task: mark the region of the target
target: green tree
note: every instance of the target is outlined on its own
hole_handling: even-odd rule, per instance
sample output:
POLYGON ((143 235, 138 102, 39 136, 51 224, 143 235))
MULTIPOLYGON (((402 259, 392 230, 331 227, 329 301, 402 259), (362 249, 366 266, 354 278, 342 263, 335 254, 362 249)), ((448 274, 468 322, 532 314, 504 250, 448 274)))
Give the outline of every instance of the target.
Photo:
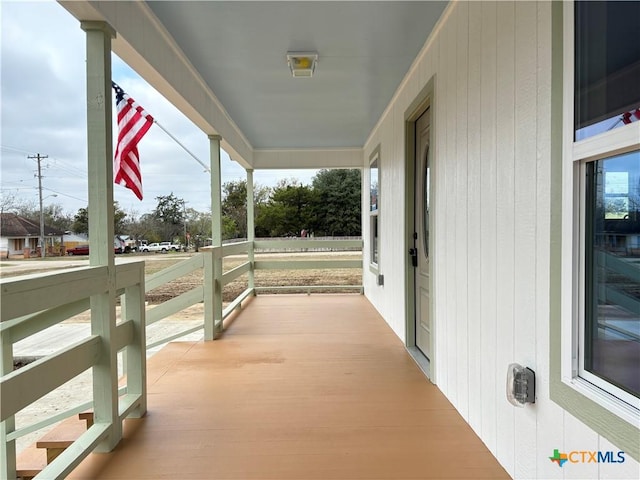
POLYGON ((245 180, 237 180, 224 183, 222 187, 223 191, 223 198, 221 207, 222 213, 222 223, 223 239, 238 238, 246 238, 247 226, 246 203, 247 185, 245 180))
MULTIPOLYGON (((247 207, 246 203, 247 193, 247 187, 246 180, 227 181, 223 186, 222 214, 223 230, 223 239, 236 238, 247 238, 247 207)), ((268 187, 264 187, 258 184, 254 184, 254 213, 257 217, 269 200, 270 190, 268 187)))
POLYGON ((273 190, 268 203, 261 209, 256 218, 256 236, 298 236, 302 229, 310 230, 314 222, 312 206, 314 194, 310 187, 302 185, 295 179, 286 179, 280 181, 273 190))
POLYGON ((80 208, 75 215, 72 227, 73 232, 80 234, 88 234, 89 230, 89 217, 87 208, 80 208))
POLYGON ((152 214, 157 221, 158 233, 162 238, 163 242, 165 240, 171 241, 180 235, 184 227, 184 200, 177 197, 172 193, 166 196, 160 196, 156 197, 157 205, 152 214))
POLYGON ((206 239, 211 237, 212 225, 211 212, 199 212, 192 208, 186 209, 187 227, 187 231, 190 236, 189 245, 196 245, 203 244, 206 239))
POLYGON ((131 233, 137 240, 146 240, 150 243, 163 241, 163 238, 159 232, 159 223, 155 216, 151 213, 147 213, 142 215, 132 228, 131 233))
POLYGON ((127 214, 120 207, 117 201, 114 204, 114 234, 119 235, 126 234, 126 224, 127 214))
MULTIPOLYGON (((88 208, 80 208, 75 215, 71 224, 71 228, 75 233, 84 234, 89 234, 89 219, 88 208)), ((127 214, 119 206, 118 202, 114 202, 113 209, 114 207, 114 233, 117 235, 126 234, 127 218, 127 214)))
POLYGON ((361 235, 361 171, 356 169, 337 169, 329 170, 323 169, 318 172, 312 181, 314 194, 313 217, 315 221, 313 227, 316 235, 344 236, 361 235))

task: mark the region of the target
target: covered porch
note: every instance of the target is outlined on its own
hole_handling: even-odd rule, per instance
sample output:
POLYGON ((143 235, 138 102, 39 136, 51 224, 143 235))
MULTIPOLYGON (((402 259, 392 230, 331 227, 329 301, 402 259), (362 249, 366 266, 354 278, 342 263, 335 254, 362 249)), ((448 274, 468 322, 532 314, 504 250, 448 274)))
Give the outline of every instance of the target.
MULTIPOLYGON (((1 452, 4 476, 15 478, 15 439, 43 425, 16 428, 14 415, 24 407, 88 368, 93 370, 93 400, 48 419, 49 424, 90 408, 95 412, 95 423, 70 447, 47 466, 37 478, 509 478, 503 468, 443 394, 424 376, 388 324, 362 295, 255 297, 254 270, 285 267, 254 258, 254 250, 270 245, 254 237, 253 174, 257 169, 308 168, 359 168, 366 171, 370 161, 363 148, 391 102, 447 5, 420 2, 371 7, 354 2, 348 11, 327 15, 328 4, 308 7, 301 1, 292 20, 268 10, 270 22, 264 22, 258 5, 227 7, 230 11, 200 11, 196 7, 217 8, 215 3, 190 4, 189 10, 177 2, 60 2, 79 20, 87 41, 87 123, 91 254, 89 268, 3 282, 1 452), (148 278, 142 264, 115 265, 112 245, 113 215, 111 51, 116 52, 198 125, 210 140, 212 249, 148 278), (13 343, 90 307, 91 336, 18 372, 10 372, 13 343), (222 245, 220 149, 224 149, 247 171, 247 242, 222 245), (196 302, 204 302, 204 343, 172 343, 146 365, 145 327, 196 302), (258 57, 277 59, 261 76, 252 75, 260 60, 242 62, 244 76, 235 74, 236 60, 244 57, 243 43, 209 37, 192 45, 172 20, 184 14, 187 30, 225 34, 225 13, 241 24, 248 18, 260 27, 246 29, 266 37, 254 39, 254 45, 276 44, 278 52, 255 52, 258 57), (144 309, 144 292, 196 269, 204 270, 204 283, 156 308, 144 309), (305 83, 291 78, 284 57, 288 51, 319 52, 326 72, 305 83), (299 31, 298 38, 269 40, 272 34, 305 24, 307 18, 316 18, 317 45, 308 45, 306 28, 299 31), (224 309, 221 292, 226 283, 247 273, 247 288, 224 309), (366 41, 383 22, 389 25, 381 63, 377 41, 366 41), (225 256, 246 254, 246 261, 229 271, 222 267, 225 256), (126 386, 119 385, 117 359, 120 351, 126 356, 126 386), (230 44, 239 48, 228 55, 225 49, 213 56, 212 47, 230 44), (231 83, 214 92, 221 71, 231 83), (124 311, 120 318, 115 314, 118 298, 124 311), (203 45, 207 45, 206 60, 198 60, 203 45), (257 86, 235 83, 256 78, 257 86), (191 29, 205 18, 207 28, 191 29), (403 31, 417 31, 408 41, 403 31), (348 78, 348 87, 335 81, 348 78), (376 69, 384 63, 384 76, 376 69), (370 83, 363 89, 363 75, 370 83)), ((363 214, 364 241, 335 240, 329 247, 367 247, 364 261, 337 260, 294 265, 288 261, 285 268, 369 268, 368 248, 376 241, 363 214)), ((401 271, 408 266, 394 261, 395 281, 386 284, 398 304, 405 303, 401 271)), ((388 179, 403 177, 389 164, 388 179)), ((318 240, 307 240, 303 248, 324 245, 318 240)), ((384 287, 384 277, 376 270, 377 288, 384 287)), ((366 193, 372 180, 361 183, 366 193)), ((346 286, 363 291, 363 284, 346 286)))
POLYGON ((459 478, 509 478, 494 457, 438 389, 427 380, 406 351, 402 343, 363 296, 348 294, 344 295, 284 295, 255 297, 237 315, 230 317, 227 330, 216 342, 176 342, 170 344, 148 362, 148 413, 144 418, 125 420, 123 440, 111 454, 91 454, 68 478, 81 479, 235 478, 240 479, 459 478))

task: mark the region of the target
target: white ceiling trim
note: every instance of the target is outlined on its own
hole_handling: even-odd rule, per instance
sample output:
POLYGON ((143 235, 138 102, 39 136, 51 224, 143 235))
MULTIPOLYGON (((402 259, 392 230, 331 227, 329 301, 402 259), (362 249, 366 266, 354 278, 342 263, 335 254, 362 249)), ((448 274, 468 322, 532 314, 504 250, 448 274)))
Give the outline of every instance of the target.
POLYGON ((254 150, 253 164, 255 169, 310 169, 333 168, 362 168, 364 163, 364 153, 362 149, 358 148, 351 148, 347 149, 258 149, 254 150))

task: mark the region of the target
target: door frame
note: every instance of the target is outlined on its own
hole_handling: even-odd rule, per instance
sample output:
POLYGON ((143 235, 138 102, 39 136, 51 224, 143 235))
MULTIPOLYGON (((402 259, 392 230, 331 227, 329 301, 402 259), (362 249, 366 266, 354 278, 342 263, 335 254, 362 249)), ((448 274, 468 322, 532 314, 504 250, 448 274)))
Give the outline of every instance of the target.
MULTIPOLYGON (((436 300, 434 274, 434 262, 430 261, 430 295, 431 343, 430 347, 431 357, 428 362, 416 345, 415 318, 415 273, 408 252, 413 247, 414 241, 413 237, 415 216, 415 180, 414 175, 416 162, 415 153, 415 124, 418 118, 429 108, 431 112, 430 128, 431 132, 431 140, 429 146, 429 150, 431 158, 431 183, 435 182, 437 145, 434 140, 436 131, 435 98, 434 94, 436 81, 435 74, 417 95, 405 111, 404 119, 405 147, 405 258, 405 310, 406 314, 405 323, 405 345, 409 352, 432 383, 436 384, 436 367, 438 355, 435 339, 437 331, 437 321, 434 307, 436 300)), ((429 249, 430 255, 437 253, 435 247, 435 231, 433 227, 437 217, 435 195, 431 195, 429 249)))

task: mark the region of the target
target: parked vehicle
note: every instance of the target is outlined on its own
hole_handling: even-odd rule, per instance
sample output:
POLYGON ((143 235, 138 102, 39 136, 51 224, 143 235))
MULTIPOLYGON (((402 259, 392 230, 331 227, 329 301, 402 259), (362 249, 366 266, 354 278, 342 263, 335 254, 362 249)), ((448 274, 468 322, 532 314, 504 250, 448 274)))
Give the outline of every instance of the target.
MULTIPOLYGON (((89 245, 78 245, 78 246, 70 248, 66 250, 67 255, 71 256, 78 255, 89 255, 89 245)), ((114 246, 114 253, 119 254, 117 253, 122 253, 121 249, 118 247, 114 246)))
POLYGON ((89 245, 78 245, 78 246, 71 248, 67 249, 67 255, 73 256, 74 255, 88 255, 89 253, 89 245))
POLYGON ((181 246, 180 244, 173 244, 170 242, 160 242, 160 245, 163 246, 167 247, 168 250, 175 251, 180 251, 182 247, 181 246))
POLYGON ((143 252, 158 252, 165 253, 169 251, 169 246, 160 244, 160 243, 155 242, 150 244, 140 246, 140 251, 143 252))

